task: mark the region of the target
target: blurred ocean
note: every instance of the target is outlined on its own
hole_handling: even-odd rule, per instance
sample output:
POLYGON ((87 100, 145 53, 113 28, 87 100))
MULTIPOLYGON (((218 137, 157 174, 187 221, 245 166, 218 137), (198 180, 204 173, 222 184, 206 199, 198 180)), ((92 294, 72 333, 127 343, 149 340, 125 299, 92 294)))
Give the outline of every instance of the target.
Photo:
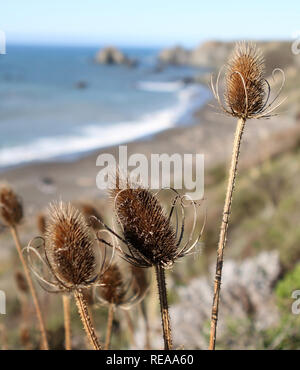
POLYGON ((169 67, 162 70, 157 69, 156 57, 159 50, 151 49, 126 49, 122 50, 130 57, 137 58, 141 63, 136 67, 98 65, 92 62, 98 48, 19 46, 7 46, 7 55, 0 55, 0 168, 35 161, 72 159, 91 150, 134 140, 180 124, 184 124, 191 121, 193 111, 207 100, 209 93, 207 89, 198 85, 182 83, 183 79, 191 77, 202 70, 185 67, 169 67))

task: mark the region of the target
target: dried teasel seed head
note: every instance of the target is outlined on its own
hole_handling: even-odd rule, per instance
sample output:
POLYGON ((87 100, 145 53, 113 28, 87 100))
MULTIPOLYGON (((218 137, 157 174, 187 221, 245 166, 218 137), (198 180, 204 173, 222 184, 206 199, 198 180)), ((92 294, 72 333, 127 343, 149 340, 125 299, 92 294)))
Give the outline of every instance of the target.
POLYGON ((108 303, 112 303, 116 305, 119 305, 123 303, 123 300, 126 294, 127 293, 122 274, 119 268, 116 263, 112 263, 106 270, 102 276, 101 281, 103 285, 99 290, 100 297, 108 303))
POLYGON ((99 222, 93 221, 95 220, 94 217, 99 220, 103 219, 97 209, 93 206, 87 203, 80 203, 79 206, 79 208, 83 214, 87 223, 95 230, 99 229, 100 225, 99 222))
POLYGON ((136 184, 126 181, 126 185, 119 177, 118 179, 119 189, 115 189, 111 193, 114 200, 116 215, 123 228, 123 232, 126 243, 131 248, 135 258, 141 260, 140 267, 149 267, 153 265, 171 265, 176 258, 177 249, 176 236, 169 219, 166 215, 156 196, 149 191, 136 184))
POLYGON ((226 77, 225 100, 230 112, 233 116, 245 119, 254 117, 254 116, 263 110, 266 92, 265 91, 266 83, 264 77, 265 68, 263 56, 254 44, 242 42, 237 44, 228 62, 226 72, 226 77))
POLYGON ((88 286, 98 277, 96 272, 97 266, 95 252, 93 246, 93 242, 87 225, 82 214, 71 205, 61 202, 50 205, 49 212, 50 216, 47 224, 47 228, 45 238, 45 250, 52 270, 59 281, 70 290, 82 286, 88 286))
POLYGON ((45 214, 41 213, 40 212, 37 216, 37 227, 39 231, 42 234, 40 235, 44 235, 46 232, 46 224, 47 222, 45 214))
POLYGON ((13 227, 19 224, 23 217, 23 208, 22 203, 20 199, 10 187, 3 184, 0 188, 0 214, 3 221, 7 226, 13 227))
POLYGON ((25 278, 25 277, 22 272, 18 271, 15 274, 15 279, 17 287, 18 288, 20 292, 24 293, 28 293, 29 289, 27 282, 25 278))

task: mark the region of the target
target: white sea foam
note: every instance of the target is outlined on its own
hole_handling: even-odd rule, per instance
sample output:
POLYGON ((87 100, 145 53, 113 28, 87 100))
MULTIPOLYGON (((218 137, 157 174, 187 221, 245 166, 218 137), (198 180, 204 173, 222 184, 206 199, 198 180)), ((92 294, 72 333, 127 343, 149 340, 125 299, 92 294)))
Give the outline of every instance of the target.
POLYGON ((137 88, 141 90, 155 92, 175 92, 181 90, 184 85, 182 81, 166 82, 146 81, 141 81, 137 84, 137 88))
POLYGON ((11 147, 0 150, 0 167, 3 167, 35 161, 43 161, 85 152, 96 149, 128 142, 168 129, 176 125, 185 114, 195 108, 195 100, 198 107, 200 97, 204 102, 207 98, 207 89, 191 86, 179 89, 177 104, 173 107, 150 114, 145 115, 136 121, 129 121, 111 125, 89 125, 84 127, 79 131, 76 134, 62 137, 55 137, 41 138, 26 145, 11 147))

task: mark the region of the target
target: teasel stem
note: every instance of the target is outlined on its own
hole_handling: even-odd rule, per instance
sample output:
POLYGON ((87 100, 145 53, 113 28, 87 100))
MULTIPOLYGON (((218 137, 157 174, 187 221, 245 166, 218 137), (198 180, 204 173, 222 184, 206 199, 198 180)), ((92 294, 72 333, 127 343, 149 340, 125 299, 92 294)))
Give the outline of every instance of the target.
POLYGON ((128 310, 125 310, 124 312, 126 319, 129 333, 130 339, 131 344, 135 346, 134 333, 134 327, 130 313, 128 310))
POLYGON ((79 289, 74 291, 74 294, 78 310, 85 330, 88 338, 90 341, 92 345, 95 350, 101 350, 101 346, 96 335, 89 313, 86 301, 85 300, 81 290, 79 289))
POLYGON ((64 320, 65 336, 65 349, 67 350, 71 350, 71 329, 70 310, 70 298, 68 295, 64 294, 63 294, 62 298, 63 304, 64 320))
POLYGON ((172 348, 172 342, 170 322, 170 321, 167 298, 167 293, 165 277, 165 272, 162 266, 158 265, 155 265, 155 269, 158 287, 159 296, 161 313, 163 333, 164 343, 164 349, 167 350, 171 350, 172 348))
POLYGON ((105 345, 104 349, 107 350, 109 349, 111 338, 112 329, 114 313, 114 304, 110 302, 108 310, 107 327, 106 334, 105 345))
POLYGON ((227 188, 223 213, 223 218, 221 224, 218 246, 215 278, 214 283, 214 292, 211 319, 211 327, 209 349, 213 350, 215 349, 217 324, 219 307, 219 302, 221 285, 222 271, 224 255, 224 250, 226 245, 228 228, 235 182, 236 178, 241 142, 246 120, 242 118, 240 118, 237 123, 234 141, 231 163, 227 188))
POLYGON ((42 316, 40 307, 37 296, 29 270, 22 252, 22 249, 18 233, 16 226, 11 226, 10 229, 13 238, 17 249, 18 254, 22 264, 27 282, 32 296, 35 309, 38 321, 42 339, 42 347, 44 350, 48 350, 49 348, 44 321, 42 316))

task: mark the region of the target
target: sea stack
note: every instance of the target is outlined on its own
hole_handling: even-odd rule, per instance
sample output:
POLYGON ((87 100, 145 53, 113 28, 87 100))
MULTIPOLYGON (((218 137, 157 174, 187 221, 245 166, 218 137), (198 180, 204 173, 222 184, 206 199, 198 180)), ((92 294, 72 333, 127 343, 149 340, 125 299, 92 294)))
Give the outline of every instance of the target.
POLYGON ((95 57, 95 62, 99 64, 118 65, 126 65, 131 67, 136 65, 137 61, 133 59, 128 58, 123 52, 116 48, 111 46, 103 48, 104 49, 99 50, 95 57))

